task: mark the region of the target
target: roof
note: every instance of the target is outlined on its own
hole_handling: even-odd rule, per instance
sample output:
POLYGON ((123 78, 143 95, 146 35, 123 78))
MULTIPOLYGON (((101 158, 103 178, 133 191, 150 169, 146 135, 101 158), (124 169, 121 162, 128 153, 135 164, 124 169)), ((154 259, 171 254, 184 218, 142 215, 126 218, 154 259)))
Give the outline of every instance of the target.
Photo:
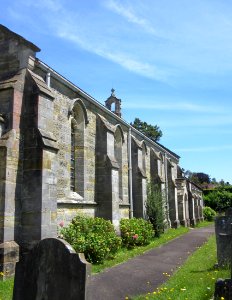
POLYGON ((21 43, 26 45, 26 46, 30 48, 34 51, 36 52, 40 52, 41 51, 40 48, 39 48, 35 45, 27 40, 21 36, 17 34, 1 24, 0 25, 0 32, 2 32, 7 35, 11 36, 11 37, 16 39, 17 40, 21 43))
POLYGON ((161 144, 156 141, 155 143, 156 143, 160 146, 166 150, 174 156, 178 158, 179 160, 180 156, 175 153, 161 144))
POLYGON ((153 141, 131 125, 122 118, 119 117, 108 109, 108 108, 101 103, 79 87, 67 79, 52 68, 42 61, 36 58, 37 62, 37 67, 38 67, 46 71, 46 72, 50 72, 57 80, 61 81, 67 86, 89 100, 91 102, 98 106, 101 109, 106 111, 114 118, 129 128, 131 128, 132 131, 141 136, 141 138, 148 141, 152 144, 160 149, 160 150, 168 152, 168 154, 172 156, 177 160, 181 157, 175 153, 156 141, 153 141))

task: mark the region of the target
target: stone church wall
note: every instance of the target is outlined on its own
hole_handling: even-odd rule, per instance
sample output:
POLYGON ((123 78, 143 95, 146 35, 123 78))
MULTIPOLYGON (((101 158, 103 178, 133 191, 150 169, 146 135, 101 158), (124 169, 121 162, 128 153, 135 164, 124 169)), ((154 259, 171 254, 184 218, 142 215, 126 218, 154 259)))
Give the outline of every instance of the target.
POLYGON ((167 226, 179 227, 180 222, 186 226, 202 220, 202 194, 200 189, 178 174, 179 156, 170 150, 146 137, 121 118, 121 100, 115 96, 114 90, 104 106, 82 90, 67 80, 36 57, 39 48, 15 33, 0 25, 0 88, 0 248, 5 250, 0 254, 0 273, 13 274, 14 266, 20 252, 27 251, 42 239, 49 237, 56 237, 58 224, 63 220, 66 226, 76 214, 83 214, 95 217, 102 217, 111 221, 118 230, 120 218, 146 217, 145 207, 147 196, 147 185, 150 181, 159 186, 165 197, 164 207, 167 226), (109 107, 115 102, 116 111, 112 112, 109 107), (9 263, 7 254, 11 253, 9 263))

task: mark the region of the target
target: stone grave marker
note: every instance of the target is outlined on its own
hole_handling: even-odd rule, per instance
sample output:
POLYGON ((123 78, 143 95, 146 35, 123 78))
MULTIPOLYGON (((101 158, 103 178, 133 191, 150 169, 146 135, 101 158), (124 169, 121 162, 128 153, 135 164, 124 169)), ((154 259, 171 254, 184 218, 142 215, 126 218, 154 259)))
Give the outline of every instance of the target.
MULTIPOLYGON (((232 208, 229 208, 226 212, 225 216, 215 217, 215 228, 217 247, 217 251, 218 267, 230 267, 232 271, 232 208)), ((223 299, 228 300, 232 299, 232 272, 231 274, 231 278, 225 279, 218 278, 215 284, 215 288, 214 299, 217 300, 223 299)))
POLYGON ((29 253, 22 256, 22 259, 17 263, 16 268, 14 291, 13 300, 84 300, 88 300, 87 289, 88 282, 91 272, 91 264, 86 261, 83 254, 77 254, 71 246, 64 240, 53 238, 46 238, 48 239, 41 240, 29 253))
POLYGON ((218 264, 221 268, 221 266, 231 265, 231 261, 232 241, 232 210, 230 207, 226 212, 225 216, 220 216, 215 218, 215 230, 217 246, 217 254, 218 264))

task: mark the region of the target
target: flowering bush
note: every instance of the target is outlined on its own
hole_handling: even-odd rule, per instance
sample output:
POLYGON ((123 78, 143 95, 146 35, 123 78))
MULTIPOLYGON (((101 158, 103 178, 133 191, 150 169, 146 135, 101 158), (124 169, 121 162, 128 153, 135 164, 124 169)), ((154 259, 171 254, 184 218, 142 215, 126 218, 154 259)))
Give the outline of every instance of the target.
POLYGON ((121 246, 121 238, 117 236, 113 226, 110 221, 105 220, 101 218, 92 218, 84 216, 76 216, 71 222, 69 226, 61 228, 60 232, 65 240, 72 245, 76 252, 83 252, 87 260, 92 263, 99 263, 115 254, 121 246))
POLYGON ((150 240, 154 237, 154 232, 152 224, 150 222, 140 218, 134 218, 130 219, 121 219, 120 224, 121 235, 123 247, 124 246, 128 248, 131 248, 138 245, 142 245, 149 244, 150 240))

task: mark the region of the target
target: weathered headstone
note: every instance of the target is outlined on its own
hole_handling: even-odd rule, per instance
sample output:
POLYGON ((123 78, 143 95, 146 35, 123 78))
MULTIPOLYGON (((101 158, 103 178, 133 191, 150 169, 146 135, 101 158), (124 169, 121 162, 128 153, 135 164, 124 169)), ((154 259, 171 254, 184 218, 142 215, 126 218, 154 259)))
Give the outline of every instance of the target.
POLYGON ((231 265, 231 260, 232 240, 232 209, 228 209, 225 216, 216 217, 215 220, 215 230, 217 246, 217 257, 219 266, 224 266, 231 265))
MULTIPOLYGON (((226 210, 225 216, 217 217, 215 219, 215 228, 217 247, 217 251, 218 267, 228 267, 232 269, 232 207, 226 210)), ((215 284, 215 288, 214 299, 217 300, 221 299, 230 300, 232 299, 232 272, 231 274, 231 278, 225 279, 218 278, 215 284)))
POLYGON ((88 300, 87 289, 88 282, 91 272, 91 265, 85 259, 83 254, 77 254, 69 244, 63 240, 54 238, 49 238, 41 241, 27 254, 22 257, 16 266, 16 272, 14 290, 13 300, 65 300, 88 300))
POLYGON ((223 280, 224 279, 218 279, 215 284, 215 288, 214 299, 216 300, 220 300, 222 299, 227 300, 231 300, 232 298, 232 281, 231 279, 227 279, 223 280))
POLYGON ((13 276, 14 276, 16 261, 20 260, 19 259, 19 246, 13 241, 7 241, 9 242, 0 243, 0 280, 4 280, 13 276))

